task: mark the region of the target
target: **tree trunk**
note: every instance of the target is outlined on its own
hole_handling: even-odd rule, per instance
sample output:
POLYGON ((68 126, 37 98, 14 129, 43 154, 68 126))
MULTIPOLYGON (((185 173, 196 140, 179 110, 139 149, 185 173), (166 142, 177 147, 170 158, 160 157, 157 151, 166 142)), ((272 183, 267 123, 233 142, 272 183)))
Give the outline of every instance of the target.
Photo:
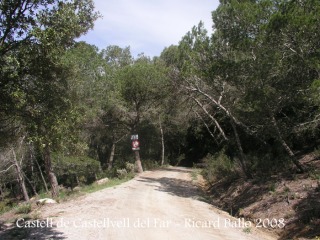
POLYGON ((115 152, 116 144, 114 141, 112 144, 111 151, 108 163, 108 170, 111 170, 113 165, 114 158, 115 152))
POLYGON ((246 161, 246 158, 244 153, 243 150, 241 142, 236 126, 235 122, 231 119, 231 122, 230 120, 233 129, 236 141, 240 156, 239 159, 240 159, 240 163, 242 170, 244 174, 247 178, 252 178, 252 176, 247 169, 245 161, 246 161))
POLYGON ((51 193, 53 198, 57 197, 59 192, 57 179, 54 173, 52 165, 50 148, 48 144, 47 143, 44 149, 44 157, 46 172, 48 176, 50 185, 51 187, 51 193))
POLYGON ((165 151, 164 138, 164 134, 163 130, 160 115, 159 118, 159 122, 161 137, 161 144, 162 148, 161 155, 161 166, 165 165, 164 164, 165 158, 165 151))
POLYGON ((78 175, 77 174, 75 175, 77 186, 80 186, 81 185, 78 175))
POLYGON ((272 114, 271 116, 271 120, 274 127, 278 136, 278 138, 281 144, 290 157, 295 166, 296 166, 302 174, 304 171, 304 169, 300 162, 298 160, 296 156, 292 150, 286 142, 282 135, 277 123, 277 122, 274 116, 272 114))
POLYGON ((3 191, 1 183, 0 185, 0 201, 4 200, 3 199, 3 191))
POLYGON ((23 173, 24 177, 29 184, 35 196, 36 195, 37 197, 38 194, 36 190, 36 187, 35 186, 27 176, 23 173))
POLYGON ((135 160, 136 168, 138 173, 142 173, 143 172, 142 163, 141 165, 140 155, 138 150, 136 150, 135 152, 134 150, 135 156, 135 160))
MULTIPOLYGON (((214 123, 220 132, 225 141, 229 140, 228 139, 225 133, 219 123, 206 109, 200 102, 199 100, 193 97, 192 97, 193 99, 197 104, 206 114, 214 123)), ((230 117, 231 119, 231 116, 230 117)))
POLYGON ((26 187, 22 171, 20 166, 17 160, 16 154, 14 149, 12 149, 14 165, 15 165, 16 172, 17 176, 17 180, 18 182, 22 193, 25 201, 29 201, 30 200, 29 197, 26 187))
POLYGON ((41 169, 40 165, 37 160, 34 156, 33 152, 33 148, 30 144, 29 146, 30 154, 31 159, 35 161, 36 164, 38 169, 43 183, 46 191, 48 194, 49 190, 48 189, 47 184, 43 175, 43 173, 41 169))
POLYGON ((41 178, 43 182, 45 189, 47 193, 49 192, 47 184, 42 171, 41 168, 41 167, 36 158, 34 158, 34 159, 36 163, 41 176, 41 178))

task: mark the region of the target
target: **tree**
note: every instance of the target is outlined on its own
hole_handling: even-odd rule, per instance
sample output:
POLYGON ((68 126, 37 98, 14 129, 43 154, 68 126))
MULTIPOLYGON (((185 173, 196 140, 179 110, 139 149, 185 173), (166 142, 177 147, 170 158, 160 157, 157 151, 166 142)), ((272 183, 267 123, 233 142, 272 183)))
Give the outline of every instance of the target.
MULTIPOLYGON (((118 72, 117 79, 119 83, 119 91, 127 117, 126 125, 130 128, 130 132, 133 134, 137 133, 140 124, 143 119, 150 119, 154 112, 155 108, 162 98, 165 91, 163 91, 166 84, 166 70, 162 64, 156 64, 144 56, 140 56, 140 58, 136 59, 134 63, 123 68, 118 72)), ((140 160, 140 157, 136 151, 136 164, 139 172, 143 171, 140 160)))
POLYGON ((89 0, 77 1, 29 1, 3 1, 0 6, 3 14, 1 16, 2 28, 0 56, 1 65, 1 99, 2 111, 5 116, 19 119, 20 123, 25 125, 30 139, 42 148, 47 172, 51 186, 52 195, 57 197, 58 191, 56 178, 52 168, 51 159, 51 149, 55 147, 68 125, 67 117, 70 104, 67 91, 68 87, 67 79, 71 75, 61 62, 62 53, 73 44, 75 39, 92 28, 94 20, 99 16, 94 11, 93 3, 89 0))
MULTIPOLYGON (((8 111, 12 112, 12 103, 13 93, 9 90, 14 86, 19 85, 18 71, 22 70, 21 61, 22 55, 17 56, 19 51, 35 45, 41 45, 46 49, 46 53, 54 53, 59 57, 59 51, 63 52, 65 48, 73 44, 73 40, 93 27, 93 22, 99 16, 94 11, 93 3, 91 0, 73 1, 67 2, 55 0, 36 1, 26 0, 16 0, 12 1, 1 1, 0 6, 1 13, 0 22, 0 31, 1 29, 0 42, 1 84, 1 111, 8 111)), ((24 73, 26 73, 27 69, 24 69, 24 73)))
POLYGON ((101 54, 103 58, 110 67, 114 69, 118 69, 122 67, 124 67, 133 63, 133 58, 131 54, 130 47, 121 48, 121 47, 115 45, 111 45, 101 51, 101 54))
MULTIPOLYGON (((22 148, 22 145, 25 137, 22 138, 18 140, 20 141, 16 143, 17 146, 12 146, 10 149, 1 151, 5 154, 1 154, 0 158, 2 163, 6 166, 6 169, 2 170, 1 171, 2 176, 3 174, 9 172, 11 168, 15 170, 15 177, 25 201, 29 201, 30 200, 29 196, 25 182, 25 175, 22 169, 22 162, 24 158, 24 152, 22 148), (18 158, 20 158, 20 161, 18 161, 18 158), (17 155, 19 154, 20 156, 17 155), (7 166, 10 165, 9 167, 7 166)), ((2 184, 2 180, 0 184, 1 186, 2 184)))
POLYGON ((303 168, 296 158, 289 139, 294 137, 293 130, 303 122, 309 122, 314 117, 314 109, 309 116, 304 113, 314 108, 310 102, 306 101, 311 83, 318 77, 318 71, 315 63, 318 62, 315 50, 319 44, 314 38, 314 31, 318 21, 316 16, 319 12, 318 4, 305 1, 300 3, 293 1, 274 1, 267 0, 258 2, 246 1, 241 2, 235 1, 223 2, 213 14, 214 25, 216 29, 214 36, 216 47, 216 54, 221 58, 221 63, 230 67, 226 70, 228 83, 236 89, 240 97, 237 102, 237 111, 241 120, 251 125, 256 135, 265 140, 275 138, 282 146, 299 170, 303 172, 303 168))
POLYGON ((177 88, 181 88, 180 92, 188 98, 191 103, 191 109, 199 108, 201 111, 193 110, 196 118, 201 119, 207 129, 211 134, 211 136, 215 138, 210 129, 210 125, 213 124, 220 134, 219 134, 223 141, 229 141, 225 128, 232 127, 235 141, 239 152, 239 158, 243 173, 247 176, 250 176, 246 166, 245 156, 243 152, 242 144, 238 132, 237 125, 244 125, 233 112, 233 106, 229 95, 233 90, 216 68, 216 63, 213 45, 210 40, 204 27, 201 21, 198 26, 193 27, 192 30, 185 35, 180 42, 178 48, 179 53, 166 54, 165 57, 171 61, 175 58, 176 63, 173 69, 173 79, 177 88), (209 119, 210 122, 207 125, 205 119, 209 119), (226 118, 229 119, 229 123, 226 123, 226 118))
POLYGON ((84 125, 83 130, 89 144, 91 156, 98 157, 103 167, 107 165, 109 170, 112 167, 117 144, 120 143, 129 132, 128 127, 124 124, 126 121, 126 115, 122 107, 122 102, 119 93, 118 83, 116 79, 117 72, 123 67, 133 62, 129 47, 123 49, 117 46, 110 46, 100 51, 94 46, 81 42, 68 52, 67 60, 73 68, 78 80, 74 86, 76 92, 80 93, 75 95, 78 97, 78 106, 82 109, 81 112, 85 113, 84 125))

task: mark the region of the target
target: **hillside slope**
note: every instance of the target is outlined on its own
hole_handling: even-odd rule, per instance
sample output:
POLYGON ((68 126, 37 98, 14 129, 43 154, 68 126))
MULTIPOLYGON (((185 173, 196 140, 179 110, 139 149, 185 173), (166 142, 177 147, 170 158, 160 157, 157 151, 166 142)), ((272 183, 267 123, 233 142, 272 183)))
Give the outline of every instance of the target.
POLYGON ((243 217, 257 222, 261 220, 260 225, 264 224, 263 228, 270 232, 278 233, 278 239, 284 240, 289 239, 315 239, 320 238, 320 160, 312 155, 306 155, 300 161, 308 168, 308 172, 303 174, 293 174, 289 172, 277 175, 251 180, 235 179, 237 180, 222 180, 209 186, 207 191, 213 204, 222 209, 237 217, 243 217), (285 224, 284 228, 274 227, 274 222, 278 220, 282 218, 285 224))

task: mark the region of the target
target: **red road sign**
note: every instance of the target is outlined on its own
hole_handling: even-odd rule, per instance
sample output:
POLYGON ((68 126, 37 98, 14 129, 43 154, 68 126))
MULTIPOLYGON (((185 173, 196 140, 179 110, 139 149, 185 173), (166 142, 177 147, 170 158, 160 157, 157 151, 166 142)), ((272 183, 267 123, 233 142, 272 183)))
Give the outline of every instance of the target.
POLYGON ((138 140, 133 140, 132 143, 132 150, 139 150, 140 148, 139 149, 140 144, 138 140))

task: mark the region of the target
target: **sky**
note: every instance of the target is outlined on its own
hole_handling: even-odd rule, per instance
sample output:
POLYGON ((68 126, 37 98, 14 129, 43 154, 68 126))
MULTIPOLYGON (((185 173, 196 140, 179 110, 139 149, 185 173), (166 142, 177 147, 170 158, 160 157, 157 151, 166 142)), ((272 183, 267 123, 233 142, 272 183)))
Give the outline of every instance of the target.
POLYGON ((117 45, 123 48, 124 47, 130 46, 131 52, 134 57, 141 53, 151 57, 159 56, 163 49, 171 45, 177 45, 183 36, 202 20, 206 28, 211 34, 212 28, 211 12, 217 8, 220 0, 94 0, 96 9, 103 17, 95 22, 95 27, 79 39, 93 45, 97 46, 100 50, 105 48, 110 45, 117 45))

